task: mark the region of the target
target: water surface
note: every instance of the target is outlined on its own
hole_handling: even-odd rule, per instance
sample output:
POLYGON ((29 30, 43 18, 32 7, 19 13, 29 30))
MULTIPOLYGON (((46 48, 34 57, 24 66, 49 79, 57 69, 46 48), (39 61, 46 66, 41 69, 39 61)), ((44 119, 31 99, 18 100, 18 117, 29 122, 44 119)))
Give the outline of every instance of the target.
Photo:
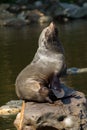
MULTIPOLYGON (((1 27, 0 30, 0 106, 4 104, 10 100, 17 99, 17 97, 15 93, 15 88, 14 83, 15 85, 15 80, 19 72, 28 64, 29 64, 33 57, 38 45, 38 38, 41 31, 46 25, 41 25, 43 26, 37 25, 31 25, 31 26, 20 28, 5 28, 1 27)), ((87 67, 87 21, 82 20, 79 20, 64 24, 57 24, 59 29, 59 36, 62 42, 65 49, 66 62, 68 67, 75 67, 82 68, 87 67)), ((83 92, 87 95, 87 74, 85 73, 86 74, 82 74, 71 76, 67 76, 69 77, 64 78, 64 82, 69 86, 83 92)), ((0 118, 0 130, 16 130, 13 125, 13 119, 16 117, 10 117, 8 118, 0 118)))

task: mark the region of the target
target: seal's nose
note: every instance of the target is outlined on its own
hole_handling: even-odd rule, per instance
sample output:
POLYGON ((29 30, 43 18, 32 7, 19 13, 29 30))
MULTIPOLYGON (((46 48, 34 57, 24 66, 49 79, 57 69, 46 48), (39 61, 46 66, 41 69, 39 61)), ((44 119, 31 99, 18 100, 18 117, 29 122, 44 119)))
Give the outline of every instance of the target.
POLYGON ((54 22, 51 22, 49 26, 51 30, 52 28, 52 31, 55 27, 55 26, 54 22))

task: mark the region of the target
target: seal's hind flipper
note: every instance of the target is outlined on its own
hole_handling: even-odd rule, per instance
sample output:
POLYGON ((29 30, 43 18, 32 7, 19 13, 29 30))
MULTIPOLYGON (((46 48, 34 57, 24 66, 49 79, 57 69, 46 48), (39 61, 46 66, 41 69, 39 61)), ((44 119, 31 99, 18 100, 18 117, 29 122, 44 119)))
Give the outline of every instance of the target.
POLYGON ((75 96, 76 92, 74 89, 68 87, 63 84, 61 84, 60 89, 60 91, 59 91, 55 89, 51 89, 51 90, 58 100, 60 98, 65 98, 71 96, 75 96))
POLYGON ((51 89, 51 90, 56 97, 57 98, 63 98, 65 94, 64 90, 62 88, 60 91, 53 89, 51 89))

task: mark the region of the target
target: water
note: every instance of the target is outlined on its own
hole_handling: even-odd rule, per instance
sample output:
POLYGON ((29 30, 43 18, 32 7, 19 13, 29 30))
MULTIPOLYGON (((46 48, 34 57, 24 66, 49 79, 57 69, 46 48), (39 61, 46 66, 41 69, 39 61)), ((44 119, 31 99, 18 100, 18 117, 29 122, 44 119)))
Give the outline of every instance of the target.
MULTIPOLYGON (((46 25, 38 26, 40 25, 30 25, 30 26, 22 28, 7 28, 1 27, 0 30, 0 106, 11 100, 16 99, 17 99, 17 97, 15 93, 15 88, 14 84, 18 73, 31 61, 37 48, 38 44, 37 42, 38 40, 39 35, 41 31, 46 25)), ((65 52, 66 60, 68 68, 71 67, 75 67, 82 68, 87 67, 87 21, 82 20, 78 20, 65 24, 58 24, 59 31, 59 35, 65 49, 65 52)), ((68 77, 64 79, 65 83, 69 86, 83 92, 87 95, 87 74, 85 73, 86 74, 81 74, 72 76, 68 76, 68 77)), ((12 117, 11 116, 8 118, 0 118, 0 130, 16 130, 14 126, 13 125, 13 121, 15 117, 16 116, 12 117)))

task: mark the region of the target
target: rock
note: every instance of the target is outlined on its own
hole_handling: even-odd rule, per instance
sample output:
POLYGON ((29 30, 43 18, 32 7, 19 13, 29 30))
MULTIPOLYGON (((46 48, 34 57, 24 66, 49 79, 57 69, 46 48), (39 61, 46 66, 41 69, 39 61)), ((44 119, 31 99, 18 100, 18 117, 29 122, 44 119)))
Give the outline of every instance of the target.
MULTIPOLYGON (((74 18, 79 18, 86 17, 87 15, 87 6, 83 6, 81 7, 77 5, 73 4, 64 3, 60 3, 60 5, 64 10, 59 14, 62 15, 63 15, 67 17, 74 18)), ((56 13, 56 15, 57 15, 57 14, 56 13)))
POLYGON ((19 130, 19 126, 22 130, 35 130, 39 128, 41 129, 45 127, 50 127, 50 129, 54 128, 60 130, 87 130, 87 102, 84 94, 80 92, 76 91, 75 95, 70 97, 65 98, 55 101, 55 103, 54 104, 46 103, 40 103, 30 102, 26 102, 24 108, 23 107, 24 111, 22 109, 22 112, 18 114, 14 123, 17 129, 18 130, 19 130), (23 119, 20 118, 22 117, 23 119), (20 121, 21 119, 21 123, 20 121), (22 113, 23 112, 25 113, 22 113))
POLYGON ((20 107, 20 109, 16 108, 11 108, 8 106, 4 106, 0 108, 0 116, 2 116, 6 115, 4 116, 9 115, 13 115, 18 113, 21 109, 20 107))
POLYGON ((6 21, 5 20, 4 26, 15 27, 22 27, 26 25, 27 25, 27 21, 22 19, 16 18, 12 19, 10 19, 6 21))
POLYGON ((83 7, 87 7, 87 3, 86 1, 83 5, 83 7))
POLYGON ((87 0, 76 0, 76 3, 81 6, 85 3, 83 2, 87 2, 87 0))
POLYGON ((38 10, 36 8, 35 10, 29 11, 26 12, 26 20, 29 20, 30 23, 37 23, 39 20, 39 18, 44 16, 44 14, 38 10))
POLYGON ((8 8, 9 8, 10 5, 8 4, 0 4, 0 11, 5 10, 8 8))
POLYGON ((16 0, 16 4, 18 4, 22 5, 27 4, 29 0, 16 0))
POLYGON ((12 100, 6 103, 6 105, 10 106, 8 107, 12 107, 19 108, 22 104, 22 100, 12 100))
POLYGON ((43 1, 37 0, 38 1, 32 0, 33 1, 25 0, 16 0, 15 4, 0 4, 0 26, 16 26, 16 24, 21 27, 23 24, 23 26, 27 25, 31 23, 37 23, 39 22, 41 24, 47 22, 49 22, 54 19, 58 21, 68 22, 70 18, 76 19, 83 18, 87 17, 87 1, 85 0, 78 0, 77 3, 80 5, 73 4, 66 3, 62 2, 59 2, 59 0, 47 0, 43 1), (24 11, 24 16, 23 14, 24 11))
POLYGON ((12 18, 5 20, 4 26, 6 26, 19 27, 26 26, 27 25, 29 21, 28 21, 24 18, 26 18, 26 15, 24 11, 22 11, 22 12, 18 14, 18 15, 13 18, 12 18))
POLYGON ((7 21, 14 18, 15 16, 15 15, 11 13, 6 10, 9 6, 8 4, 1 4, 0 7, 0 26, 4 26, 6 24, 6 20, 7 21))
POLYGON ((42 7, 43 5, 41 1, 36 1, 34 4, 37 9, 38 7, 38 9, 42 7))
POLYGON ((25 19, 27 15, 25 11, 23 11, 17 15, 17 18, 22 20, 26 20, 25 19))
POLYGON ((87 68, 81 68, 71 67, 73 68, 68 68, 66 73, 68 74, 66 75, 76 74, 83 73, 87 73, 87 68))
POLYGON ((6 11, 5 11, 1 13, 0 18, 0 26, 4 26, 8 23, 7 22, 15 18, 15 16, 11 14, 6 11))
POLYGON ((5 20, 10 19, 14 17, 15 17, 14 14, 7 12, 9 11, 4 10, 0 10, 0 19, 5 20))
POLYGON ((21 6, 20 6, 16 4, 12 4, 14 5, 10 5, 8 9, 7 9, 9 12, 17 14, 17 13, 21 12, 21 6))
POLYGON ((6 22, 5 20, 0 19, 0 26, 5 26, 6 22))
POLYGON ((54 17, 53 18, 58 15, 62 13, 63 9, 60 4, 58 0, 57 0, 52 1, 54 0, 50 1, 50 3, 48 0, 48 5, 46 2, 44 6, 46 7, 45 8, 44 11, 45 11, 47 15, 54 17))
POLYGON ((6 102, 6 105, 1 106, 0 109, 0 116, 3 116, 6 115, 4 116, 9 115, 13 115, 18 113, 19 111, 20 113, 22 102, 22 100, 11 100, 13 101, 9 101, 7 104, 6 102))

